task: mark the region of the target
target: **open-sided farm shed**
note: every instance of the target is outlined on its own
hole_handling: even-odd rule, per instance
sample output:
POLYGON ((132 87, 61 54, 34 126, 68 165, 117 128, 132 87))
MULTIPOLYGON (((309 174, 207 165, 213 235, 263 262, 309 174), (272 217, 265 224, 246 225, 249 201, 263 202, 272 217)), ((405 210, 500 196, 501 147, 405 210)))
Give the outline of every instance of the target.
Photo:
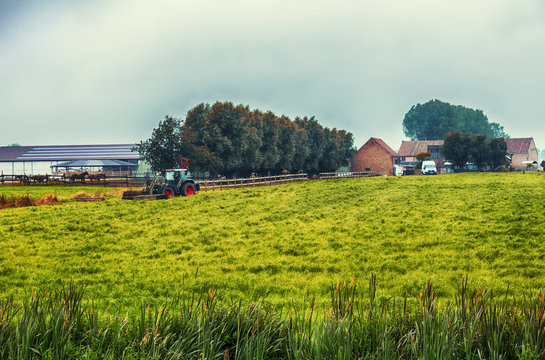
POLYGON ((51 166, 54 172, 68 171, 89 170, 100 170, 106 172, 134 172, 138 168, 138 164, 128 162, 128 161, 117 160, 103 159, 97 160, 73 160, 56 164, 51 166))
MULTIPOLYGON (((76 169, 65 162, 71 162, 82 167, 87 163, 98 165, 101 161, 104 166, 112 166, 123 167, 123 170, 131 170, 130 164, 134 165, 133 169, 138 166, 140 157, 138 152, 132 150, 134 144, 109 144, 105 145, 66 145, 30 146, 0 147, 0 172, 5 175, 22 174, 28 175, 43 174, 50 174, 57 169, 62 172, 67 166, 71 169, 76 169)), ((94 165, 93 170, 103 170, 99 167, 94 165)))

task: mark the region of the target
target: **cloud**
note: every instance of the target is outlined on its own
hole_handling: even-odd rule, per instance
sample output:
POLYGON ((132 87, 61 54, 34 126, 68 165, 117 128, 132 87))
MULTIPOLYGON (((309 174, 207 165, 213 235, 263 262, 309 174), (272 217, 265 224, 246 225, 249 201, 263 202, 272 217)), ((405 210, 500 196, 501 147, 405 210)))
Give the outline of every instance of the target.
POLYGON ((177 1, 128 1, 80 3, 61 1, 45 4, 39 2, 11 11, 9 24, 0 35, 0 78, 5 79, 0 91, 0 121, 8 126, 0 135, 0 143, 20 142, 27 143, 132 142, 148 137, 152 129, 165 114, 181 116, 198 103, 228 100, 290 116, 315 115, 326 126, 346 129, 354 133, 359 147, 370 136, 381 137, 396 149, 402 139, 401 124, 403 116, 414 104, 435 98, 484 110, 492 121, 500 122, 515 136, 531 136, 540 126, 543 113, 539 106, 545 78, 540 68, 545 56, 542 45, 545 39, 543 4, 538 1, 443 1, 360 0, 356 1, 218 1, 204 0, 199 2, 177 1))

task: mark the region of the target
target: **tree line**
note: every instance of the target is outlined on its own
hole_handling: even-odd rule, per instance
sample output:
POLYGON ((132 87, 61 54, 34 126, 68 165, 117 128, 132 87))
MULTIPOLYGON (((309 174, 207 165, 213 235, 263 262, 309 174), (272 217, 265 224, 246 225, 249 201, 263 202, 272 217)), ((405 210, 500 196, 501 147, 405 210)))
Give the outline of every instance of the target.
POLYGON ((445 136, 443 146, 441 150, 444 157, 452 162, 455 167, 459 168, 463 168, 469 161, 481 169, 488 165, 493 169, 506 165, 507 145, 505 139, 501 138, 496 138, 488 139, 487 135, 472 135, 468 132, 464 133, 457 131, 453 131, 445 136))
POLYGON ((179 119, 168 116, 154 129, 150 138, 137 144, 135 148, 146 162, 150 164, 152 171, 160 172, 179 165, 179 156, 189 160, 191 170, 195 172, 207 172, 211 175, 238 176, 247 176, 253 173, 259 174, 303 171, 309 173, 332 171, 348 164, 355 151, 353 147, 353 134, 344 130, 330 129, 319 124, 314 117, 307 117, 291 119, 285 116, 278 116, 270 111, 250 110, 248 106, 234 105, 230 102, 217 102, 212 105, 202 103, 189 110, 185 119, 179 119))
POLYGON ((412 107, 405 115, 403 121, 403 128, 404 134, 412 140, 430 140, 443 139, 449 132, 456 131, 478 135, 485 135, 489 138, 509 138, 509 135, 504 132, 504 127, 494 122, 489 122, 488 117, 480 110, 471 109, 461 105, 453 105, 437 100, 431 100, 423 104, 418 104, 412 107))

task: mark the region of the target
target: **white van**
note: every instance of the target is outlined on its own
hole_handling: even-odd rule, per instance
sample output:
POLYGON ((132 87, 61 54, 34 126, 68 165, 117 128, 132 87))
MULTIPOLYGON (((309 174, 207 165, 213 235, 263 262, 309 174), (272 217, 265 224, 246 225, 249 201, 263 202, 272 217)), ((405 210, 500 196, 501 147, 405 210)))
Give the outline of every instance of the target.
POLYGON ((422 162, 422 174, 425 175, 436 175, 437 173, 436 165, 434 161, 432 160, 427 160, 422 162))

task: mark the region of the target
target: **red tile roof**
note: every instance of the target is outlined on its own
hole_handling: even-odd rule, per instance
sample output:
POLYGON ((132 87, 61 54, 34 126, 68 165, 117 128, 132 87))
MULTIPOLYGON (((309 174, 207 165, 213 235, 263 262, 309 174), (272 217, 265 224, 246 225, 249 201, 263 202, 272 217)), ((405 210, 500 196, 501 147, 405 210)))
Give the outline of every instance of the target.
POLYGON ((419 152, 428 152, 428 145, 443 145, 444 141, 442 140, 425 140, 423 141, 403 141, 398 152, 398 156, 416 156, 419 152))
POLYGON ((381 139, 379 138, 371 137, 362 147, 362 148, 370 142, 374 142, 373 141, 383 148, 392 156, 397 156, 398 154, 381 139))
POLYGON ((509 139, 505 139, 507 146, 507 153, 512 154, 528 153, 530 149, 531 143, 533 139, 534 138, 507 138, 509 139))

